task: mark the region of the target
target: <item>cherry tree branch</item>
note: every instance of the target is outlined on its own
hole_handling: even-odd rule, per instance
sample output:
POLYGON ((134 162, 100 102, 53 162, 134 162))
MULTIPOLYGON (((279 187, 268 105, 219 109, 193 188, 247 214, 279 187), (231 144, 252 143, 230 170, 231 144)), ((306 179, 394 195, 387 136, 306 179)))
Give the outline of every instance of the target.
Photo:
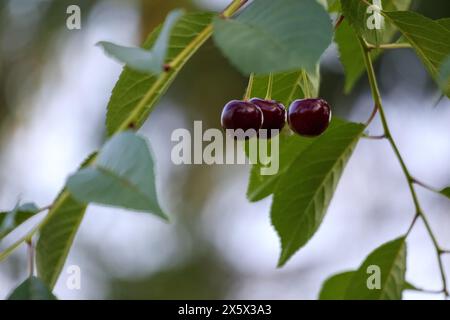
POLYGON ((416 212, 406 234, 408 236, 410 232, 419 218, 423 221, 428 234, 431 239, 436 252, 443 288, 441 292, 447 297, 449 296, 446 277, 442 257, 444 250, 442 250, 432 229, 427 217, 422 209, 416 192, 414 186, 415 181, 405 163, 403 158, 391 133, 382 103, 381 95, 379 90, 375 73, 370 54, 369 55, 370 49, 362 37, 358 37, 363 51, 363 56, 367 72, 372 95, 374 102, 377 107, 385 134, 384 135, 389 142, 399 162, 406 179, 415 208, 416 212))

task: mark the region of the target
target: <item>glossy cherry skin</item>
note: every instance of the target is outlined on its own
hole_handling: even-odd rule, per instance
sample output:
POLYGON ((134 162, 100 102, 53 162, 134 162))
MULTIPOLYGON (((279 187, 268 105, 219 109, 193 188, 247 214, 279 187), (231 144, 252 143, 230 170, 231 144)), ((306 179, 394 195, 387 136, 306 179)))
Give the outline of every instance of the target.
POLYGON ((295 100, 290 106, 288 112, 288 122, 291 129, 299 135, 311 137, 317 136, 323 133, 329 125, 332 113, 329 105, 325 100, 317 98, 318 99, 303 99, 295 100))
POLYGON ((263 121, 263 114, 260 108, 254 104, 248 101, 232 100, 225 105, 222 112, 221 119, 221 124, 224 129, 242 129, 245 131, 249 129, 259 130, 261 128, 263 121))
POLYGON ((286 110, 284 106, 280 103, 274 100, 266 100, 258 98, 251 98, 250 102, 258 106, 261 110, 263 114, 263 123, 261 129, 267 129, 269 137, 271 133, 270 130, 272 129, 276 129, 280 131, 285 126, 286 120, 286 110))

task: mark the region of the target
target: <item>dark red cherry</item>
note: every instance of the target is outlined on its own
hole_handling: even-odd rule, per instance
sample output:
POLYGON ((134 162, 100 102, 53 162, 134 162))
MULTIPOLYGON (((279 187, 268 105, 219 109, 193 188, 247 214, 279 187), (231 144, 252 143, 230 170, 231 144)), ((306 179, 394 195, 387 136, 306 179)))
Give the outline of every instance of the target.
POLYGON ((280 103, 274 100, 266 100, 258 98, 251 98, 250 102, 258 106, 261 110, 263 114, 263 123, 261 129, 265 129, 269 130, 268 133, 270 138, 270 129, 274 129, 281 130, 284 126, 286 122, 286 111, 284 106, 280 103))
POLYGON ((331 109, 328 103, 322 99, 301 99, 293 101, 288 111, 288 122, 291 129, 298 134, 304 136, 309 136, 311 137, 320 135, 326 130, 329 125, 331 118, 331 109))
POLYGON ((228 102, 223 109, 221 117, 221 124, 224 129, 242 129, 245 131, 249 129, 259 130, 261 128, 263 121, 263 114, 259 107, 252 103, 247 101, 233 100, 228 102))

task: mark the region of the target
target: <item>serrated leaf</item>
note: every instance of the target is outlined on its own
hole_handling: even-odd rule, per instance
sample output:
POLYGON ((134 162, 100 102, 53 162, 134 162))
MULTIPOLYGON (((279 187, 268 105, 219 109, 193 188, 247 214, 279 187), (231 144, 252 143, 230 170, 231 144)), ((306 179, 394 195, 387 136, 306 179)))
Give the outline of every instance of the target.
MULTIPOLYGON (((394 23, 402 33, 405 38, 412 46, 434 80, 439 84, 439 71, 442 64, 447 57, 450 56, 450 30, 445 27, 446 21, 440 23, 432 20, 417 13, 408 11, 397 11, 393 12, 384 12, 384 15, 394 23)), ((450 82, 444 90, 444 93, 450 98, 450 82)))
POLYGON ((52 293, 50 289, 38 278, 33 276, 29 278, 22 283, 12 292, 8 298, 8 300, 58 300, 52 293))
POLYGON ((329 277, 323 284, 319 296, 319 300, 343 300, 345 296, 346 290, 350 281, 354 275, 356 271, 349 271, 345 272, 339 273, 329 277))
MULTIPOLYGON (((39 237, 36 247, 36 264, 38 276, 51 288, 53 288, 63 267, 68 254, 76 234, 86 211, 86 205, 78 202, 64 189, 57 198, 50 209, 47 215, 47 221, 40 230, 39 237)), ((95 158, 98 153, 93 153, 84 160, 80 167, 81 168, 88 166, 95 158)))
POLYGON ((96 203, 152 213, 166 219, 165 215, 160 207, 157 199, 155 182, 154 165, 152 154, 145 139, 131 132, 127 131, 113 136, 100 151, 93 164, 86 168, 82 169, 70 177, 67 182, 67 188, 78 201, 86 203, 96 203))
POLYGON ((330 19, 324 8, 314 0, 286 0, 282 1, 264 0, 255 0, 234 19, 227 19, 215 18, 213 23, 214 27, 214 37, 215 42, 232 64, 245 74, 255 73, 264 74, 294 70, 300 68, 308 70, 313 70, 322 54, 332 41, 332 27, 330 19))
MULTIPOLYGON (((137 128, 142 125, 161 96, 167 89, 183 66, 188 60, 208 38, 212 29, 210 24, 213 15, 209 13, 188 13, 178 20, 172 29, 170 37, 168 52, 166 62, 174 60, 185 48, 189 48, 189 52, 183 58, 177 67, 163 73, 158 76, 153 74, 143 74, 125 67, 120 77, 113 90, 108 106, 107 118, 106 122, 108 136, 112 135, 120 130, 124 130, 130 127, 137 128)), ((153 31, 143 45, 144 49, 152 48, 160 32, 160 28, 153 31)))
POLYGON ((167 54, 171 32, 174 25, 183 14, 183 10, 175 10, 169 13, 165 21, 151 50, 144 49, 140 48, 120 46, 110 42, 103 41, 98 43, 105 51, 110 56, 124 63, 129 67, 134 70, 145 73, 156 74, 163 72, 163 67, 167 54))
POLYGON ((440 193, 449 198, 450 198, 450 187, 447 187, 443 189, 440 191, 440 193))
MULTIPOLYGON (((346 17, 335 33, 335 42, 337 42, 340 59, 345 71, 345 92, 349 93, 357 81, 358 81, 365 70, 365 66, 361 50, 362 50, 357 37, 357 31, 350 25, 349 21, 353 22, 357 25, 364 22, 365 15, 362 15, 361 21, 357 20, 357 21, 352 20, 352 15, 348 18, 346 17)), ((391 23, 386 23, 381 33, 378 34, 380 43, 389 43, 392 41, 397 30, 391 23)), ((399 0, 392 1, 386 1, 382 2, 383 6, 386 10, 406 10, 410 5, 410 0, 403 1, 399 0)), ((368 7, 359 1, 356 1, 352 4, 352 0, 345 3, 346 11, 353 9, 348 9, 349 5, 363 9, 368 7)), ((372 62, 380 56, 381 50, 372 50, 371 54, 372 62)), ((361 14, 366 11, 357 11, 361 14)), ((363 30, 367 30, 366 26, 363 30)))
POLYGON ((345 296, 346 299, 357 300, 400 300, 402 297, 402 293, 405 287, 406 259, 406 245, 405 238, 402 237, 384 244, 376 249, 369 255, 356 272, 350 281, 345 296), (369 289, 368 283, 372 274, 368 269, 371 265, 379 268, 380 284, 380 289, 375 288, 369 289))
MULTIPOLYGON (((251 201, 258 201, 268 196, 273 193, 276 184, 280 176, 285 173, 290 164, 300 152, 310 144, 315 139, 305 138, 295 135, 290 135, 285 132, 281 132, 279 136, 279 169, 277 173, 273 175, 262 175, 261 171, 264 166, 261 162, 252 165, 247 192, 247 198, 251 201)), ((285 73, 273 74, 272 94, 272 98, 280 102, 287 108, 293 100, 305 97, 304 90, 305 85, 312 96, 318 96, 320 78, 319 67, 317 66, 316 71, 312 73, 301 70, 285 73)), ((255 76, 250 91, 250 97, 264 97, 267 91, 269 76, 255 76)), ((270 150, 273 139, 268 141, 270 150)))
POLYGON ((14 209, 8 212, 0 212, 0 240, 7 236, 8 234, 27 220, 36 214, 40 211, 38 207, 33 203, 26 203, 21 205, 17 205, 14 209))
POLYGON ((326 132, 307 147, 291 164, 288 170, 289 174, 282 175, 276 187, 271 210, 272 223, 281 239, 282 251, 279 261, 280 267, 315 234, 322 221, 344 168, 365 127, 364 125, 344 121, 335 118, 326 132))

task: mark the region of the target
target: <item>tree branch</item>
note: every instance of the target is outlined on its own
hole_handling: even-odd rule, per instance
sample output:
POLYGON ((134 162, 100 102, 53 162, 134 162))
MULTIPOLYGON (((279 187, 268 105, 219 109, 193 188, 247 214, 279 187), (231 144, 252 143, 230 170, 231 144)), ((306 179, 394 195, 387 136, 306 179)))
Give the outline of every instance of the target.
POLYGON ((443 292, 447 298, 449 295, 445 272, 443 265, 442 256, 443 252, 439 244, 427 218, 422 209, 414 187, 414 180, 401 155, 395 141, 392 136, 382 104, 381 96, 379 90, 375 73, 369 51, 370 51, 364 39, 358 36, 363 52, 363 56, 369 80, 370 87, 375 104, 378 108, 383 128, 385 132, 385 135, 391 146, 399 162, 406 179, 415 208, 416 212, 406 235, 408 235, 414 226, 419 217, 421 218, 430 237, 434 246, 437 256, 440 273, 443 286, 442 292, 443 292))

